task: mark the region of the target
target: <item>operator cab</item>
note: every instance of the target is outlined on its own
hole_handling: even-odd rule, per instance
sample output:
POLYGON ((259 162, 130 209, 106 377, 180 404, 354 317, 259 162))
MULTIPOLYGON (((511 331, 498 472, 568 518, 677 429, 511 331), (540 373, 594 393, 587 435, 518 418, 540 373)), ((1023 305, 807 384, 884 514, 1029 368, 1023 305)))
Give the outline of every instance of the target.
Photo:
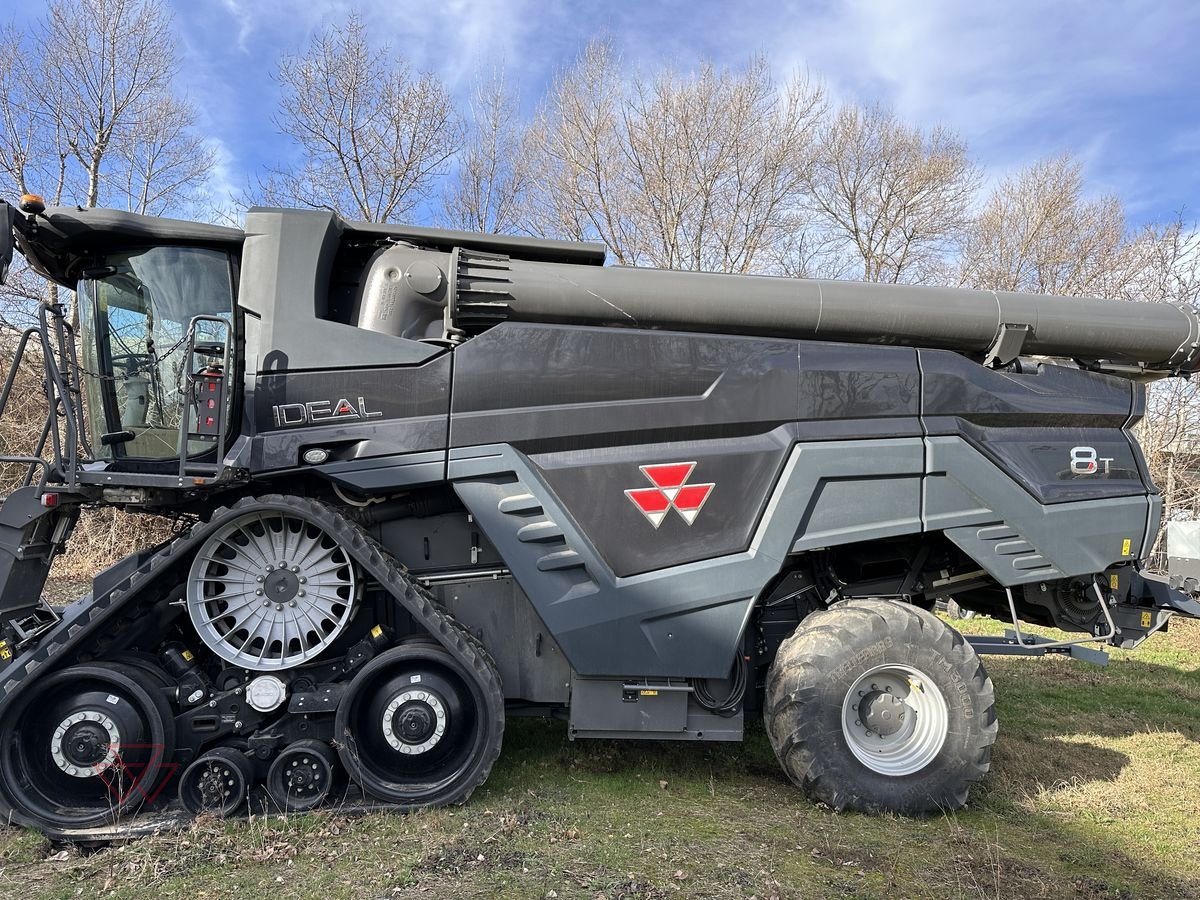
POLYGON ((116 251, 91 260, 80 272, 77 289, 87 429, 94 457, 130 469, 146 468, 135 463, 202 457, 214 453, 220 421, 229 419, 229 392, 224 389, 233 325, 233 262, 226 251, 203 247, 160 245, 116 251))
POLYGON ((26 346, 41 346, 50 403, 47 422, 35 455, 45 451, 55 457, 45 467, 68 484, 143 484, 148 477, 161 486, 198 485, 221 474, 220 458, 233 435, 232 417, 236 412, 227 380, 236 376, 235 285, 245 233, 238 229, 111 210, 45 206, 38 196, 22 197, 19 211, 0 199, 0 284, 16 250, 31 269, 62 288, 76 291, 78 330, 69 325, 69 303, 31 303, 27 313, 41 322, 20 339, 14 371, 26 346))

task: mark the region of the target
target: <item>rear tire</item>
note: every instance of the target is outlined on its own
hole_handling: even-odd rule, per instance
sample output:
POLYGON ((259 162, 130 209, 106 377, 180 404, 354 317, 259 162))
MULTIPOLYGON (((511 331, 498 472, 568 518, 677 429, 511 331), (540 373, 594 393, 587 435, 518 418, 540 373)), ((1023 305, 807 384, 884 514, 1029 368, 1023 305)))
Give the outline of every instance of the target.
POLYGON ((931 613, 908 604, 879 600, 852 600, 808 616, 781 646, 767 676, 764 718, 770 742, 787 776, 812 797, 839 810, 920 815, 963 807, 971 784, 987 774, 997 730, 993 685, 973 648, 954 630, 931 613))

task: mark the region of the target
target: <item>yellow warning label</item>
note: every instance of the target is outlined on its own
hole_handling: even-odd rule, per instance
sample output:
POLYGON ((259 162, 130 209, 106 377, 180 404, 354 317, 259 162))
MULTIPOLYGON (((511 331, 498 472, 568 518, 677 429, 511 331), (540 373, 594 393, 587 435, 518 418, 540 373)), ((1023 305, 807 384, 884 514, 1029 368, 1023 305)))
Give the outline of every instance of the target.
POLYGON ((659 692, 656 690, 642 690, 638 693, 642 696, 652 697, 657 696, 659 692))
POLYGON ((1121 555, 1127 556, 1131 554, 1131 539, 1127 538, 1123 540, 1122 547, 1121 555))
POLYGON ((1117 590, 1119 587, 1119 575, 1115 574, 1110 574, 1110 588, 1113 590, 1117 590))
POLYGON ((1147 628, 1151 627, 1152 621, 1152 616, 1150 612, 1141 612, 1141 627, 1147 628))
POLYGON ((371 629, 370 633, 371 637, 375 638, 379 638, 383 634, 383 630, 380 625, 376 625, 371 629))
POLYGON ((184 660, 190 662, 194 657, 190 650, 185 649, 181 654, 184 660))
POLYGON ((0 648, 0 659, 7 660, 12 658, 12 651, 6 647, 2 647, 4 648, 0 648))

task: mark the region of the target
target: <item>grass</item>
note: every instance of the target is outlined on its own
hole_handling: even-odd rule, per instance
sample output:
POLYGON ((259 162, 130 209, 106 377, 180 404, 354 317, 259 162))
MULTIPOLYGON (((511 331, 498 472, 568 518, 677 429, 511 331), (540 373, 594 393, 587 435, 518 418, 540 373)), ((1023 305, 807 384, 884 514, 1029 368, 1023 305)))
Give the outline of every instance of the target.
MULTIPOLYGON (((758 726, 741 745, 568 742, 562 723, 518 719, 510 722, 504 753, 488 783, 461 808, 350 818, 332 811, 306 816, 197 824, 185 833, 150 838, 88 854, 50 845, 34 832, 0 829, 0 894, 34 897, 206 898, 581 897, 589 898, 740 897, 775 898, 906 897, 1200 898, 1200 623, 1182 621, 1135 653, 1115 652, 1107 670, 1062 658, 986 660, 997 687, 1001 729, 991 776, 963 812, 921 820, 838 814, 810 803, 784 779, 758 726)), ((959 624, 974 632, 999 631, 998 623, 976 620, 959 624)))

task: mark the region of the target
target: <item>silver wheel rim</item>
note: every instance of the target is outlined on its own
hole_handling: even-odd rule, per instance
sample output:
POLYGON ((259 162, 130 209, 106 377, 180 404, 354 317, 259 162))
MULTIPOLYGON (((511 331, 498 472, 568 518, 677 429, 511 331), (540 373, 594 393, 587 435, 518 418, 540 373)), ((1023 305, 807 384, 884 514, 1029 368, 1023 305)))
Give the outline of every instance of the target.
POLYGON ((849 748, 858 761, 874 772, 895 777, 913 774, 928 766, 940 753, 949 729, 948 707, 941 691, 929 677, 913 667, 894 664, 873 667, 856 679, 847 692, 842 707, 842 730, 849 748))
POLYGON ((428 691, 410 688, 393 697, 382 714, 382 730, 385 738, 391 747, 401 753, 408 755, 420 755, 431 749, 441 740, 447 725, 447 715, 445 707, 436 695, 428 691), (422 703, 430 709, 435 718, 435 726, 433 732, 425 739, 419 743, 409 742, 395 732, 393 723, 395 714, 407 703, 422 703))
POLYGON ((355 568, 345 551, 325 532, 298 516, 271 511, 246 514, 223 526, 204 542, 192 565, 188 586, 188 611, 197 632, 206 645, 227 662, 255 671, 281 670, 304 663, 318 656, 340 635, 352 617, 362 587, 355 568))
POLYGON ((62 720, 53 733, 50 746, 51 755, 57 767, 69 776, 80 778, 86 778, 98 775, 112 766, 117 760, 120 750, 120 733, 114 720, 103 713, 92 711, 84 711, 69 716, 62 720), (109 744, 102 760, 94 764, 80 765, 72 763, 68 758, 64 749, 64 740, 73 725, 89 722, 96 724, 106 732, 109 738, 109 744))

